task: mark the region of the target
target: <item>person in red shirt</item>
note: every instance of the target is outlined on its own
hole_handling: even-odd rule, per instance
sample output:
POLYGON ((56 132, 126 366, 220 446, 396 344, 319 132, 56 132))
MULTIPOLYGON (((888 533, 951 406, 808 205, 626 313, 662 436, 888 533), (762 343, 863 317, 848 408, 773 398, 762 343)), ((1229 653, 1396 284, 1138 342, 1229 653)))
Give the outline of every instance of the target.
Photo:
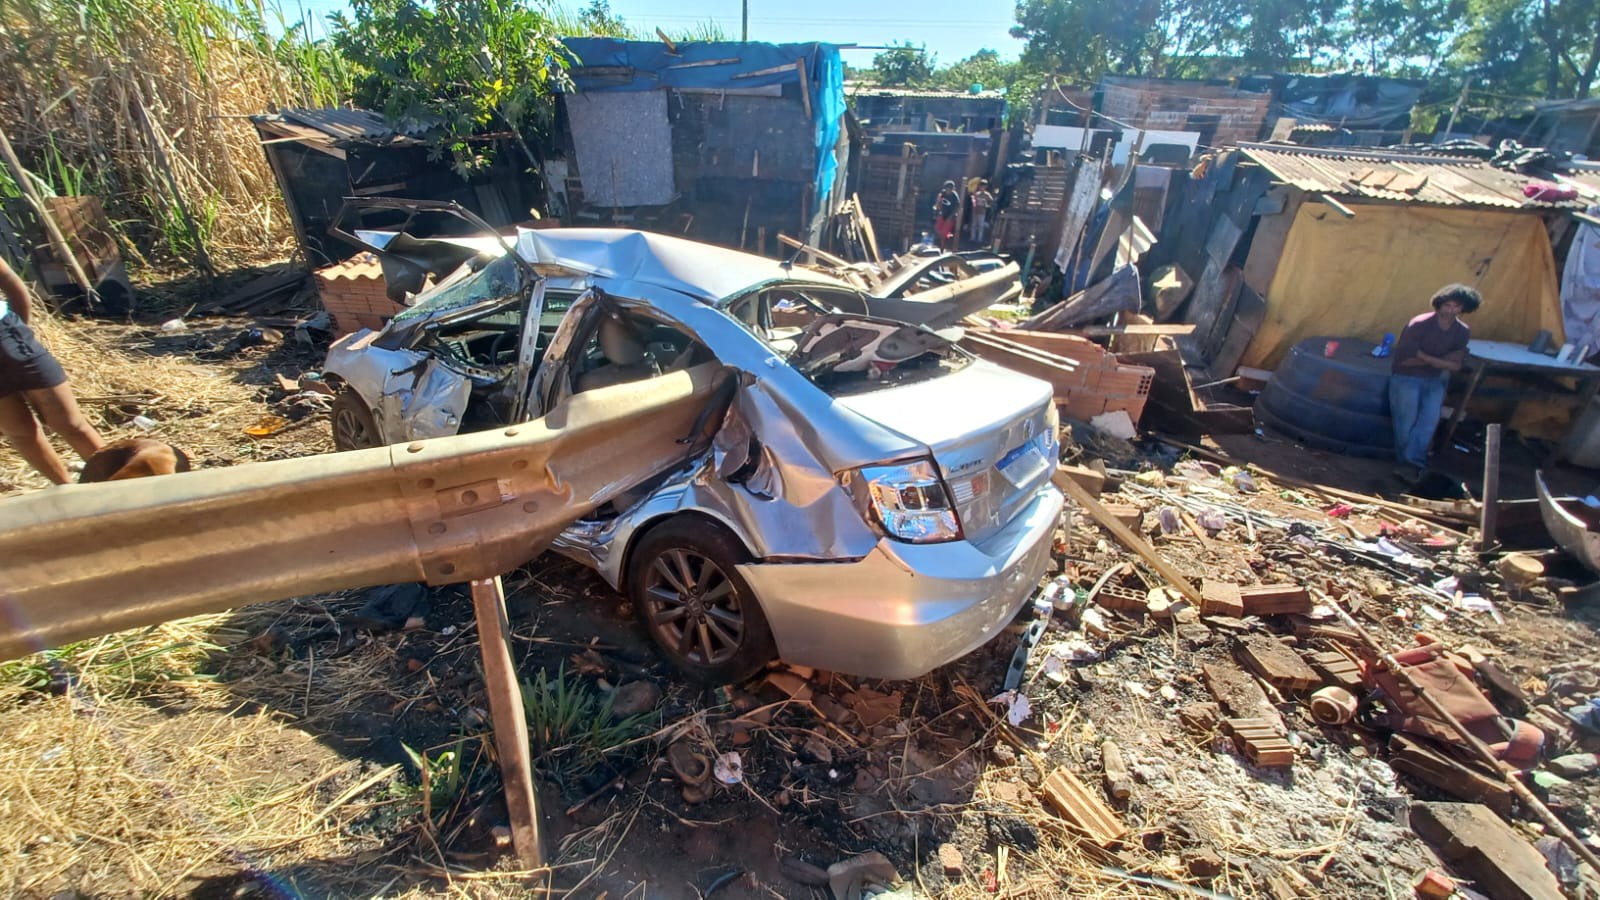
POLYGON ((1477 289, 1461 284, 1451 284, 1440 289, 1431 297, 1432 312, 1416 316, 1405 326, 1394 346, 1389 391, 1396 459, 1409 477, 1419 477, 1426 468, 1429 450, 1438 422, 1450 374, 1460 370, 1466 358, 1470 332, 1459 316, 1475 312, 1483 300, 1477 289))

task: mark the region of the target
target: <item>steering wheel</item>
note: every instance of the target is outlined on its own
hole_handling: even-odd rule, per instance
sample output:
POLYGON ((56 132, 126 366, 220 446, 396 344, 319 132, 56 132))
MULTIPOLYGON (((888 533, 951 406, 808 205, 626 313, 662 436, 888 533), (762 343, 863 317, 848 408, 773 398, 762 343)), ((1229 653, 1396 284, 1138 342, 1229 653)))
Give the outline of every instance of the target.
POLYGON ((519 336, 518 332, 511 330, 505 330, 496 335, 491 342, 488 353, 490 365, 498 366, 503 364, 500 358, 506 349, 505 344, 509 342, 512 346, 511 349, 515 352, 516 343, 519 336))

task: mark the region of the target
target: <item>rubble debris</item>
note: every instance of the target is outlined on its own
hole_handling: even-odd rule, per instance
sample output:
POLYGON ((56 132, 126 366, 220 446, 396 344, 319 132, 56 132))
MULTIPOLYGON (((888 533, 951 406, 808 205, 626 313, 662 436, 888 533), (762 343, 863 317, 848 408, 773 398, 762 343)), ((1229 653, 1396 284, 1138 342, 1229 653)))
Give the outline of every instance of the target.
POLYGON ((1578 753, 1557 757, 1548 761, 1544 766, 1550 771, 1565 778, 1572 779, 1583 778, 1600 770, 1600 755, 1593 753, 1578 753))
POLYGON ((1306 659, 1313 669, 1326 681, 1350 691, 1361 691, 1365 687, 1359 664, 1346 654, 1334 650, 1307 654, 1306 659))
POLYGON ((960 879, 963 873, 964 863, 963 855, 957 845, 948 842, 940 845, 937 852, 943 874, 947 879, 954 880, 960 879))
POLYGON ((1253 764, 1263 767, 1286 767, 1292 765, 1295 756, 1293 747, 1280 734, 1273 720, 1254 718, 1228 718, 1223 723, 1224 730, 1230 734, 1241 753, 1253 764))
POLYGON ((828 884, 836 900, 860 900, 866 893, 866 888, 874 885, 891 887, 901 880, 893 864, 881 853, 873 851, 832 865, 827 870, 828 884))
POLYGON ((1543 855, 1489 809, 1478 804, 1418 802, 1411 805, 1410 821, 1417 834, 1430 844, 1447 864, 1471 879, 1490 896, 1512 900, 1560 900, 1564 896, 1555 877, 1546 867, 1543 855))
POLYGON ((1265 635, 1253 634, 1242 637, 1238 646, 1239 657, 1254 671, 1275 687, 1285 691, 1302 692, 1322 683, 1320 678, 1298 655, 1278 641, 1265 635))
POLYGON ((1246 615, 1269 616, 1274 615, 1307 614, 1313 611, 1312 599, 1303 585, 1275 584, 1248 586, 1240 588, 1240 597, 1246 615))
POLYGON ((1347 690, 1338 686, 1327 686, 1316 691, 1311 697, 1310 708, 1314 719, 1322 725, 1344 725, 1354 718, 1357 706, 1357 698, 1347 690))
POLYGON ((1107 477, 1102 467, 1098 469, 1085 465, 1079 465, 1060 463, 1051 481, 1059 483, 1059 479, 1070 478, 1086 490, 1090 495, 1098 498, 1102 493, 1107 477))
POLYGON ((789 698, 800 701, 810 700, 813 694, 813 690, 809 683, 798 675, 788 671, 775 671, 767 673, 766 682, 779 690, 789 698))
POLYGON ((718 756, 713 765, 713 773, 716 779, 723 784, 731 786, 739 784, 743 780, 742 757, 737 751, 729 751, 718 756))
POLYGON ((813 887, 823 887, 828 885, 829 881, 828 872, 821 868, 806 862, 794 856, 783 856, 779 862, 779 870, 786 877, 801 884, 813 887))
POLYGON ((1132 777, 1118 744, 1108 740, 1101 743, 1101 758, 1106 790, 1113 798, 1121 800, 1127 799, 1131 795, 1132 785, 1132 777))
POLYGON ((662 695, 661 689, 651 681, 637 680, 620 684, 612 697, 611 713, 614 719, 621 720, 653 711, 660 702, 662 695))
POLYGON ((1046 798, 1060 816, 1098 845, 1106 847, 1121 841, 1128 832, 1128 828, 1112 810, 1065 767, 1058 767, 1043 781, 1042 788, 1046 798))
POLYGON ((1412 885, 1418 896, 1432 900, 1445 900, 1455 894, 1457 887, 1453 879, 1434 869, 1429 869, 1420 873, 1412 885))
POLYGON ((1224 859, 1215 851, 1209 848, 1201 848, 1184 852, 1182 859, 1183 864, 1191 876, 1203 879, 1213 879, 1222 874, 1226 867, 1224 859))
POLYGON ((1230 662, 1218 661, 1203 664, 1201 668, 1203 682, 1220 705, 1239 718, 1261 718, 1276 722, 1280 720, 1279 715, 1259 685, 1247 674, 1230 662))
POLYGON ((1208 578, 1202 588, 1202 600, 1200 608, 1203 615, 1219 615, 1240 618, 1245 614, 1241 591, 1238 585, 1208 578))
POLYGON ((1517 587, 1528 587, 1545 574, 1545 568, 1543 563, 1531 556, 1521 553, 1507 553, 1495 563, 1496 572, 1508 583, 1517 587))

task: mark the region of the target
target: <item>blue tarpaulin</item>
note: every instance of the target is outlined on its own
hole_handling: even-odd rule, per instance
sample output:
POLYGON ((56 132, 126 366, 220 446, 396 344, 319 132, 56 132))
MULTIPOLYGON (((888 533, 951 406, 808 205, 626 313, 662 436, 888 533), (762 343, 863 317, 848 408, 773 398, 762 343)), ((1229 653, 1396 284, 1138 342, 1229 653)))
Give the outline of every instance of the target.
POLYGON ((838 46, 822 43, 680 42, 673 53, 665 43, 594 37, 563 38, 563 42, 575 57, 570 74, 578 92, 646 91, 664 89, 733 90, 797 84, 807 91, 815 125, 816 163, 814 196, 821 209, 828 203, 839 165, 833 150, 840 136, 846 106, 842 62, 838 46))

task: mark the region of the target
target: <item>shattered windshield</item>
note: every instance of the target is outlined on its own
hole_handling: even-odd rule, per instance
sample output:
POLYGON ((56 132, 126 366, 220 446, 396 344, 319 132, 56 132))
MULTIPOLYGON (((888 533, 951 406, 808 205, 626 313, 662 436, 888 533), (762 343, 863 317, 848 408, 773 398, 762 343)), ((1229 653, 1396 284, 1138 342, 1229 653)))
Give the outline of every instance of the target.
POLYGON ((518 293, 521 288, 521 271, 509 253, 494 259, 476 271, 470 271, 474 261, 469 261, 442 282, 422 301, 394 317, 393 322, 402 323, 432 316, 441 312, 460 309, 487 301, 504 299, 518 293))

